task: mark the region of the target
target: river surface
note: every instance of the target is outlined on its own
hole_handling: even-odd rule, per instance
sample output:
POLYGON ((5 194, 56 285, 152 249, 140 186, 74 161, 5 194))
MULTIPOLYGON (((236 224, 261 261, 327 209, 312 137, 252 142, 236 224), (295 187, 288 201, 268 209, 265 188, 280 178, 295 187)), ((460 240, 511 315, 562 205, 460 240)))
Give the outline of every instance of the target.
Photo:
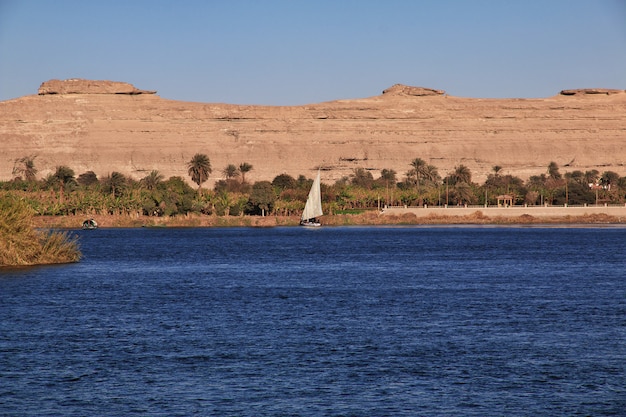
POLYGON ((301 228, 273 228, 103 229, 79 232, 84 259, 76 264, 0 271, 0 416, 622 416, 626 415, 626 228, 609 227, 559 228, 526 227, 324 227, 313 230, 301 228))

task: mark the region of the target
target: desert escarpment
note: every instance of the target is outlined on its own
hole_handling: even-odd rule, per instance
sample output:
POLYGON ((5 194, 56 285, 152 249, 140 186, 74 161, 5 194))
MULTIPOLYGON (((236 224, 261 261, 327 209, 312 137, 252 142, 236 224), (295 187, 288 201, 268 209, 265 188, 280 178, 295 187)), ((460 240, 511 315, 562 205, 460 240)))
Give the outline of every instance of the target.
POLYGON ((0 102, 0 137, 1 149, 0 180, 11 180, 14 161, 24 156, 35 156, 40 178, 53 172, 58 165, 68 165, 78 174, 91 170, 101 177, 117 171, 137 179, 156 169, 166 176, 178 175, 188 178, 186 164, 196 152, 207 153, 214 169, 207 187, 222 176, 221 171, 228 164, 251 163, 254 169, 245 177, 251 181, 270 180, 280 173, 312 176, 319 166, 324 170, 323 181, 330 182, 351 174, 356 167, 368 168, 377 178, 381 169, 393 169, 402 177, 410 168, 410 162, 418 157, 439 168, 440 174, 445 175, 461 163, 470 168, 476 181, 484 180, 495 164, 503 167, 503 173, 526 177, 543 173, 551 161, 558 162, 562 172, 595 169, 601 172, 611 170, 626 176, 626 92, 622 90, 594 89, 566 90, 555 96, 541 99, 484 99, 453 97, 440 90, 396 85, 379 96, 298 106, 263 106, 185 102, 163 99, 151 91, 140 90, 127 83, 80 80, 52 81, 42 84, 38 94, 0 102))

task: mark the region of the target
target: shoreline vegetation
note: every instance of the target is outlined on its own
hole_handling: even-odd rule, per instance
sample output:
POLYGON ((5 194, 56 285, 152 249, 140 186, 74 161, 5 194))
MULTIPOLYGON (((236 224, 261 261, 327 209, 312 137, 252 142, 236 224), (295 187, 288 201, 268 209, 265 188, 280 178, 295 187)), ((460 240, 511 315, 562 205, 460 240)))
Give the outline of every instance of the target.
POLYGON ((20 200, 11 198, 0 199, 0 267, 31 266, 35 265, 69 263, 78 262, 82 256, 77 239, 66 232, 37 229, 32 210, 27 204, 20 200))
MULTIPOLYGON (((546 214, 542 211, 532 215, 534 208, 527 210, 522 214, 503 215, 503 209, 491 214, 488 209, 475 208, 465 209, 440 209, 421 216, 421 208, 398 210, 397 214, 372 210, 367 210, 350 214, 338 214, 326 215, 321 218, 323 226, 365 226, 442 225, 559 225, 626 224, 626 207, 597 208, 596 212, 573 213, 566 208, 553 208, 553 213, 546 214)), ((284 216, 276 215, 262 216, 252 215, 230 216, 191 214, 166 217, 120 214, 90 216, 103 228, 179 227, 297 227, 300 221, 299 216, 284 216)), ((46 229, 79 229, 86 217, 75 215, 62 215, 60 216, 37 216, 33 219, 36 227, 46 229)))
MULTIPOLYGON (((187 164, 187 174, 198 189, 193 189, 185 178, 176 175, 167 179, 155 169, 139 181, 115 171, 101 179, 91 170, 77 176, 69 166, 57 166, 54 173, 38 180, 35 164, 36 154, 14 160, 13 180, 0 183, 0 265, 31 265, 78 262, 81 257, 78 240, 66 231, 80 228, 85 220, 94 219, 100 227, 262 227, 297 226, 313 180, 301 175, 297 178, 281 173, 271 181, 248 182, 245 177, 254 169, 250 163, 229 164, 221 172, 223 179, 216 181, 212 189, 202 187, 208 180, 213 169, 207 154, 197 153, 187 164)), ((471 171, 461 164, 442 178, 436 167, 416 157, 409 164, 402 180, 393 169, 382 169, 377 179, 366 168, 355 168, 352 175, 330 184, 322 183, 321 190, 325 215, 320 219, 324 226, 443 225, 617 225, 626 223, 626 178, 614 172, 591 170, 584 172, 578 170, 561 174, 555 161, 549 164, 545 173, 532 176, 526 181, 502 172, 502 166, 496 166, 483 184, 473 183, 471 171)))

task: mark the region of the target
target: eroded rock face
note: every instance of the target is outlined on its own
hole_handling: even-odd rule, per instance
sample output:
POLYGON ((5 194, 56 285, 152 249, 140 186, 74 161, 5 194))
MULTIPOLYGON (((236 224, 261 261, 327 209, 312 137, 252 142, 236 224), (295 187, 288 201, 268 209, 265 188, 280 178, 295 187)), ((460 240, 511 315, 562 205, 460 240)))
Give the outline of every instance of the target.
POLYGON ((625 90, 614 89, 594 88, 590 88, 586 89, 576 89, 562 90, 559 94, 568 96, 575 95, 580 95, 578 96, 587 95, 603 95, 622 94, 626 92, 625 90))
POLYGON ((147 94, 155 94, 156 91, 141 90, 136 88, 131 84, 123 82, 100 80, 72 79, 60 80, 53 79, 42 83, 38 91, 38 95, 57 94, 126 94, 130 95, 147 94))
POLYGON ((416 87, 399 84, 396 84, 391 87, 383 91, 383 94, 392 95, 422 96, 440 96, 445 94, 445 91, 421 87, 416 87))
POLYGON ((362 99, 342 100, 302 106, 259 106, 185 102, 163 99, 154 94, 133 95, 134 87, 129 84, 83 80, 44 84, 44 94, 0 102, 0 180, 11 180, 14 161, 25 156, 35 156, 39 179, 54 172, 58 165, 68 165, 77 175, 92 170, 101 178, 115 171, 139 180, 155 169, 166 177, 177 175, 189 180, 186 163, 199 151, 209 156, 214 171, 205 188, 222 178, 222 170, 229 164, 250 163, 254 169, 245 176, 248 181, 270 180, 280 174, 313 176, 321 167, 323 182, 330 183, 353 174, 355 168, 364 168, 378 178, 382 169, 395 169, 400 182, 411 168, 410 162, 418 157, 437 167, 441 176, 445 176, 461 163, 471 169, 473 181, 483 182, 496 165, 503 167, 501 173, 515 175, 524 179, 547 172, 547 165, 554 160, 561 168, 561 173, 582 170, 614 171, 626 176, 626 94, 588 94, 562 95, 541 99, 481 99, 456 97, 417 87, 395 86, 382 95, 362 99))

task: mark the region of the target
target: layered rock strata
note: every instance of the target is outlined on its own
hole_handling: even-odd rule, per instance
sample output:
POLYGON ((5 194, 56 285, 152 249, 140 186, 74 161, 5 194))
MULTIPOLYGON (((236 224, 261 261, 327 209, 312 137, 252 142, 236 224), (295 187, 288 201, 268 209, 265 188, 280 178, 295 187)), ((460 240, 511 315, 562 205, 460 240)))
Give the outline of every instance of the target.
POLYGON ((551 160, 560 164, 561 172, 595 169, 601 172, 611 170, 626 176, 626 91, 615 90, 602 94, 566 92, 544 99, 484 99, 453 97, 440 90, 395 85, 379 96, 298 106, 262 106, 185 102, 162 99, 151 91, 138 90, 131 84, 82 80, 44 82, 36 95, 0 102, 0 143, 1 149, 0 180, 11 180, 14 161, 25 156, 34 156, 40 178, 54 171, 56 166, 67 165, 79 174, 92 169, 100 178, 114 171, 139 179, 156 169, 166 176, 178 175, 188 179, 186 164, 196 152, 207 153, 214 169, 207 187, 222 177, 221 170, 229 164, 251 163, 254 169, 245 176, 249 181, 270 180, 282 173, 312 177, 319 166, 323 171, 323 181, 328 183, 351 174, 355 168, 366 168, 377 178, 381 169, 394 169, 401 178, 410 168, 410 162, 418 157, 437 167, 442 177, 462 163, 471 169, 475 181, 482 182, 496 164, 504 168, 502 172, 525 178, 545 172, 551 160))
POLYGON ((38 91, 38 95, 57 94, 126 94, 130 95, 147 94, 156 94, 156 91, 142 90, 136 88, 131 84, 123 82, 109 81, 96 81, 81 79, 70 79, 66 80, 50 80, 42 83, 38 91))

